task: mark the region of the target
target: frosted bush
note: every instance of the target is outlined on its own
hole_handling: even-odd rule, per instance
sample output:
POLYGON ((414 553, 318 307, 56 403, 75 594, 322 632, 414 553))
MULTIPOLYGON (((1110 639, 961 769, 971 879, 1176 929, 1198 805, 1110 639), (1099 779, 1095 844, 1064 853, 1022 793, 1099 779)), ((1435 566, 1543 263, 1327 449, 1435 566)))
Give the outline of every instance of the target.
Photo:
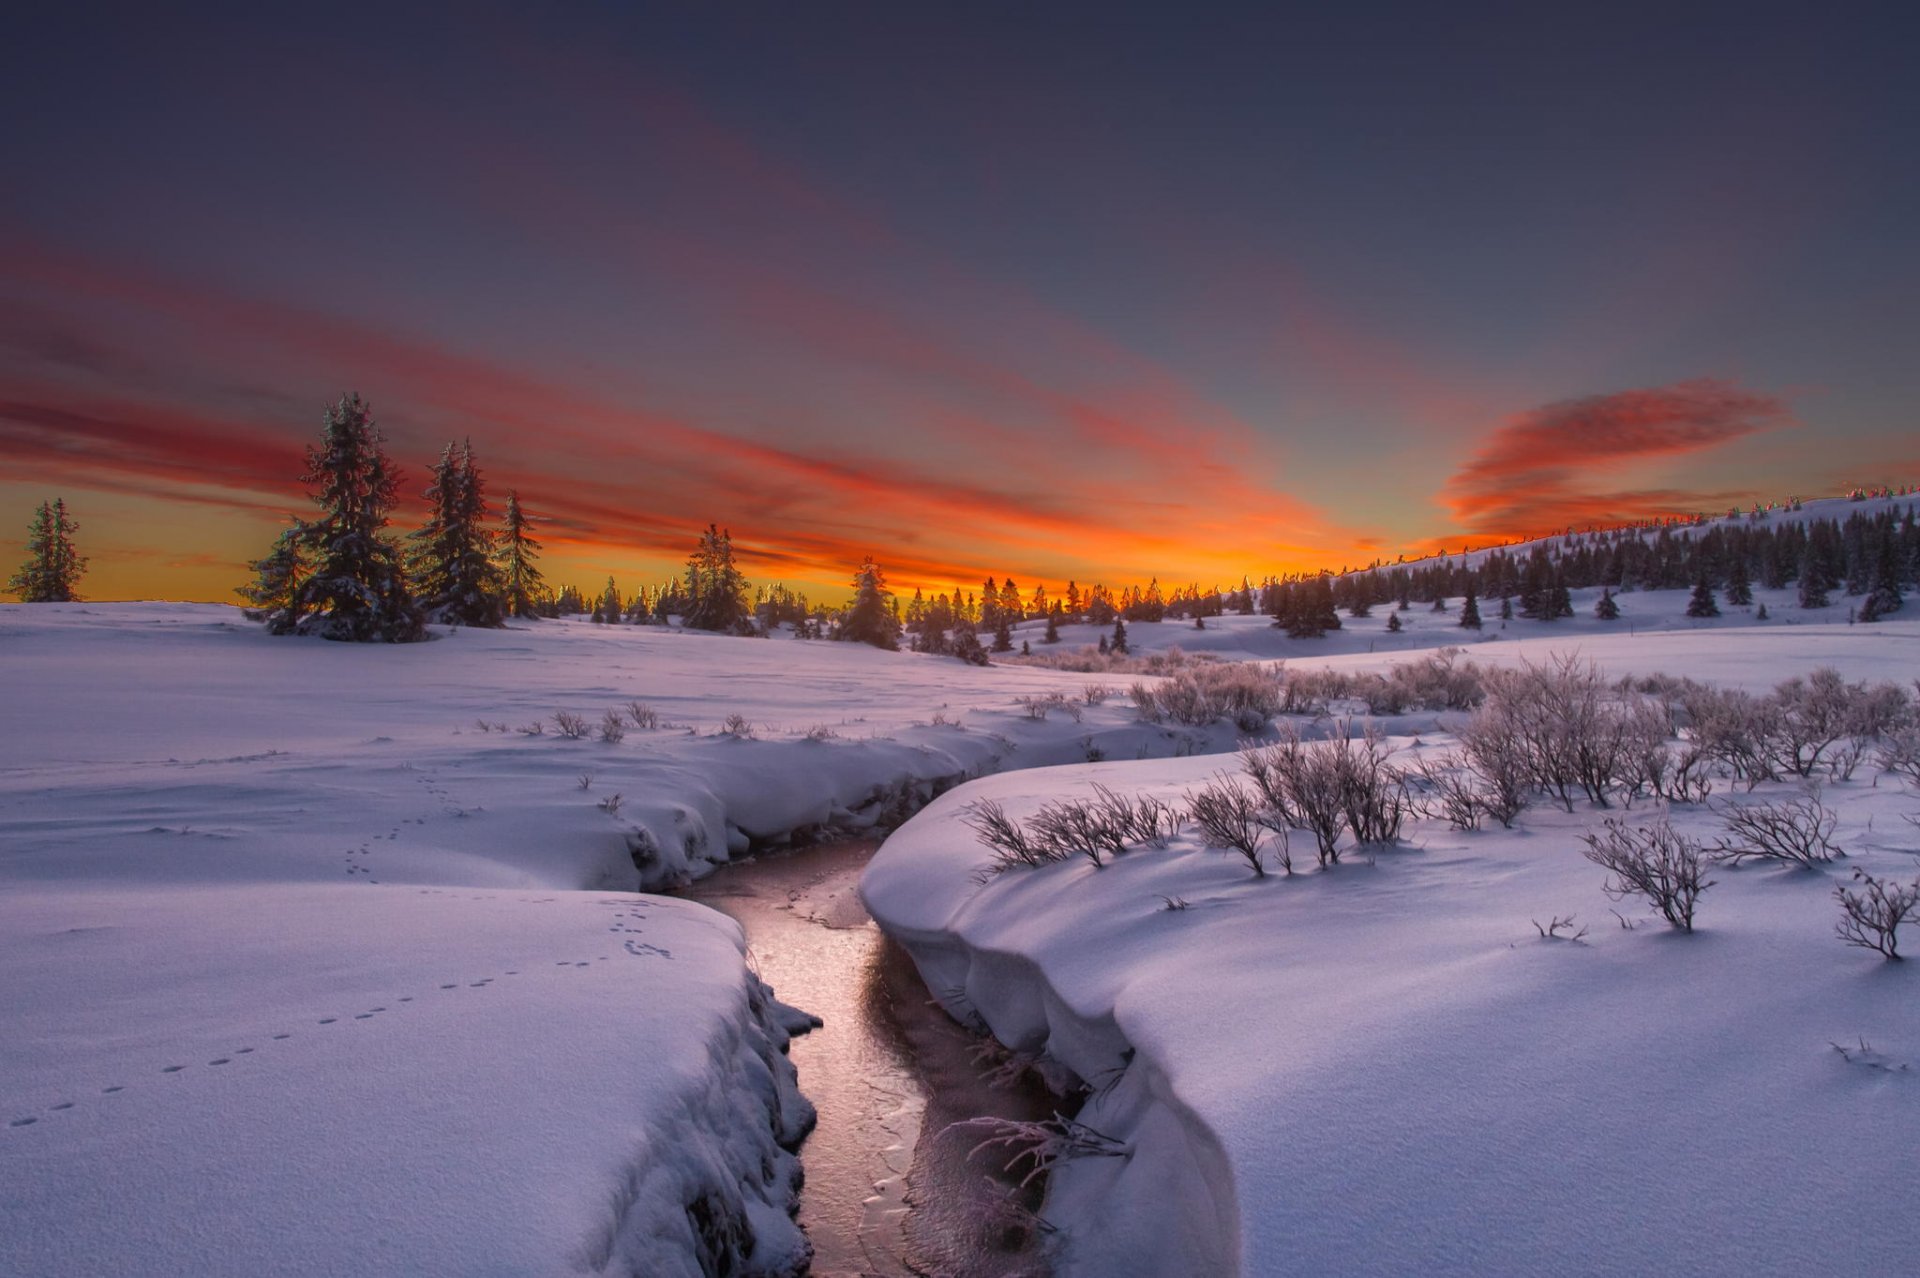
POLYGON ((1806 867, 1822 864, 1844 854, 1832 841, 1838 817, 1814 795, 1774 802, 1727 806, 1721 814, 1727 833, 1715 846, 1714 858, 1736 864, 1749 859, 1774 861, 1806 867))
POLYGON ((1584 856, 1612 874, 1604 888, 1616 901, 1631 895, 1642 895, 1671 926, 1691 934, 1697 898, 1714 882, 1705 877, 1706 862, 1697 843, 1674 829, 1663 816, 1646 825, 1635 828, 1616 818, 1607 818, 1601 831, 1580 836, 1587 845, 1584 856))

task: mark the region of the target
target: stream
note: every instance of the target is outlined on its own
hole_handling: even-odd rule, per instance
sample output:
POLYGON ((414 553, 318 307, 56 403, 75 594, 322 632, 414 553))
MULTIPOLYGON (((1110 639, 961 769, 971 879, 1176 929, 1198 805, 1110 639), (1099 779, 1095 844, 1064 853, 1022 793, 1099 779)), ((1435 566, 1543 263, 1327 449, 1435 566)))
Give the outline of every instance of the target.
POLYGON ((943 1132, 950 1123, 977 1117, 1046 1119, 1057 1101, 1030 1075, 1012 1088, 990 1082, 975 1055, 980 1040, 952 1021, 932 1000, 908 955, 874 926, 855 893, 860 873, 878 845, 873 839, 823 844, 726 866, 680 893, 732 916, 746 931, 753 963, 781 1000, 821 1017, 825 1024, 791 1044, 801 1089, 819 1110, 819 1124, 800 1149, 806 1177, 798 1218, 815 1246, 814 1278, 1044 1278, 1044 1232, 1032 1223, 1040 1188, 1022 1192, 996 1160, 969 1154, 983 1137, 979 1132, 943 1132))

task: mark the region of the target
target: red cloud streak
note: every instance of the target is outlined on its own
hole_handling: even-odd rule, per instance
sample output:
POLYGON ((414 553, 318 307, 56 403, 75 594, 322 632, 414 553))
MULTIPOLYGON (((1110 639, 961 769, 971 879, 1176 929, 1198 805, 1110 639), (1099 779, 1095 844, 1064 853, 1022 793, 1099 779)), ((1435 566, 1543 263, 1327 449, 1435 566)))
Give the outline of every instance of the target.
POLYGON ((1638 389, 1557 402, 1518 415, 1492 432, 1472 459, 1450 479, 1445 499, 1460 522, 1477 535, 1528 535, 1570 525, 1692 512, 1731 495, 1670 489, 1600 490, 1594 481, 1633 463, 1707 449, 1791 422, 1791 408, 1780 398, 1713 379, 1698 379, 1660 387, 1638 389))

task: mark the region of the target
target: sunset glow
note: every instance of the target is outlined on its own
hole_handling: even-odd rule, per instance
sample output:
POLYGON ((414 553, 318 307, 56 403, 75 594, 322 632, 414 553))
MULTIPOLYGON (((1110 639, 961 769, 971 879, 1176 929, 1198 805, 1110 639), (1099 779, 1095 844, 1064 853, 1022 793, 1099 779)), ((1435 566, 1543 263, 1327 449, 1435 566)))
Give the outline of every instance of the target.
POLYGON ((350 388, 369 397, 416 494, 444 441, 471 436, 496 499, 511 487, 543 519, 555 581, 649 583, 673 573, 707 521, 731 526, 751 577, 834 595, 868 552, 908 591, 982 580, 1236 585, 1241 576, 1339 567, 1565 526, 1694 511, 1898 476, 1915 462, 1904 405, 1917 373, 1890 327, 1915 248, 1888 230, 1915 193, 1908 172, 1842 163, 1876 145, 1868 77, 1841 65, 1886 56, 1839 33, 1791 86, 1764 73, 1787 53, 1782 33, 1666 30, 1650 56, 1632 22, 1581 38, 1579 74, 1548 76, 1528 60, 1567 39, 1548 25, 1446 33, 1464 56, 1429 65, 1421 16, 1385 33, 1332 20, 1236 19, 1232 39, 1177 26, 1036 22, 1017 57, 960 17, 847 18, 381 18, 36 19, 0 92, 14 128, 0 144, 13 181, 0 214, 0 546, 11 557, 38 502, 64 493, 93 548, 90 596, 226 599, 300 497, 298 463, 327 403, 350 388), (1630 66, 1632 105, 1592 92, 1630 66))

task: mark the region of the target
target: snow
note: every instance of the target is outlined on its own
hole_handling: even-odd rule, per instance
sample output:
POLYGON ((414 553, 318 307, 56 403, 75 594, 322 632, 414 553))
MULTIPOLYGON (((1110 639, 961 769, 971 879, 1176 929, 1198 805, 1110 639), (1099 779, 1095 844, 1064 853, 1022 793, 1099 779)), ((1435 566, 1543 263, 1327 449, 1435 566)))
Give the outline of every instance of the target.
MULTIPOLYGON (((1201 757, 1097 764, 987 777, 942 796, 888 840, 863 878, 862 894, 878 923, 906 945, 941 1001, 1019 1051, 1044 1051, 1095 1088, 1079 1121, 1129 1143, 1131 1158, 1069 1161, 1054 1175, 1044 1214, 1063 1229, 1059 1274, 1398 1274, 1907 1271, 1920 1241, 1911 1188, 1920 1169, 1920 1014, 1914 970, 1836 941, 1833 890, 1855 867, 1906 882, 1920 869, 1919 795, 1890 776, 1827 784, 1848 858, 1820 871, 1717 867, 1693 937, 1672 932, 1640 904, 1611 902, 1577 838, 1604 814, 1532 807, 1514 829, 1462 833, 1420 820, 1402 847, 1323 871, 1255 880, 1239 856, 1203 847, 1191 826, 1165 850, 1133 849, 1103 870, 1081 860, 979 880, 989 856, 962 820, 967 804, 992 798, 1015 817, 1100 784, 1177 801, 1234 761, 1201 757), (1571 913, 1589 931, 1579 941, 1541 939, 1533 924, 1571 913)), ((1472 660, 1504 665, 1576 649, 1611 675, 1657 671, 1760 690, 1824 664, 1855 678, 1910 680, 1920 668, 1920 623, 1759 625, 1740 615, 1700 629, 1676 619, 1686 592, 1625 596, 1662 628, 1633 635, 1562 621, 1561 639, 1476 643, 1472 660)), ((1675 808, 1675 826, 1705 838, 1720 828, 1710 810, 1675 808)), ((1402 758, 1452 747, 1446 733, 1395 739, 1402 758)), ((1352 640, 1333 666, 1384 668, 1352 640)), ((1755 799, 1799 792, 1765 785, 1755 799)))
MULTIPOLYGON (((1920 1059, 1905 974, 1833 942, 1825 888, 1751 869, 1722 873, 1693 945, 1612 924, 1593 867, 1568 854, 1571 820, 1530 813, 1521 833, 1454 836, 1422 828, 1420 848, 1329 874, 1252 886, 1237 860, 1184 843, 1097 874, 1070 865, 977 887, 978 846, 952 820, 967 798, 1002 793, 1011 808, 1102 779, 1179 791, 1227 765, 1237 732, 1139 723, 1123 691, 1133 674, 1089 675, 781 639, 746 640, 562 621, 383 647, 272 637, 218 605, 0 606, 0 660, 8 719, 0 765, 0 1274, 697 1273, 700 1248, 755 1239, 748 1273, 777 1274, 799 1263, 790 1146, 810 1119, 781 1048, 797 1021, 750 973, 737 927, 691 903, 641 894, 818 828, 862 829, 961 783, 887 843, 868 885, 878 914, 909 941, 936 991, 967 998, 1011 1041, 1044 1042, 1084 1076, 1110 1079, 1091 1121, 1126 1133, 1136 1157, 1065 1169, 1048 1208, 1071 1223, 1083 1273, 1135 1247, 1115 1273, 1361 1269, 1534 1267, 1545 1253, 1624 1271, 1658 1259, 1687 1214, 1660 1198, 1685 1183, 1698 1210, 1752 1212, 1739 1229, 1700 1225, 1702 1268, 1881 1261, 1913 1250, 1898 1190, 1912 1171, 1907 1078, 1842 1061, 1827 1043, 1866 1040, 1889 1063, 1920 1059), (555 711, 600 717, 637 699, 671 725, 607 742, 556 737, 555 711), (1538 944, 1526 919, 1571 911, 1604 923, 1579 946, 1538 944), (1030 719, 1014 699, 1058 693, 1075 707, 1030 719), (1103 705, 1080 704, 1089 682, 1116 689, 1103 705), (736 712, 751 736, 717 731, 736 712)), ((1622 595, 1623 622, 1514 623, 1469 645, 1473 661, 1536 660, 1571 642, 1614 671, 1669 670, 1759 687, 1826 663, 1853 678, 1912 673, 1916 620, 1848 627, 1843 604, 1812 618, 1765 594, 1776 620, 1678 621, 1680 593, 1622 595)), ((1419 610, 1390 650, 1383 611, 1324 640, 1287 641, 1260 617, 1128 626, 1133 645, 1374 668, 1464 634, 1419 610)), ((1862 865, 1898 869, 1908 795, 1835 786, 1862 865)))
POLYGON ((1094 741, 1130 755, 1230 746, 1231 732, 1172 731, 1135 722, 1123 702, 1035 722, 1011 703, 1016 695, 1079 692, 1086 679, 833 644, 744 640, 570 622, 450 633, 427 645, 349 645, 266 635, 231 608, 177 603, 0 607, 8 723, 0 763, 0 1274, 100 1274, 698 1272, 688 1205, 709 1197, 712 1234, 744 1212, 759 1246, 752 1273, 790 1270, 805 1246, 789 1219, 795 1142, 811 1117, 780 1051, 792 1021, 748 972, 738 928, 716 912, 634 890, 678 880, 810 825, 869 826, 890 802, 994 768, 1084 759, 1094 741), (636 699, 679 726, 578 742, 552 734, 555 710, 599 718, 636 699), (715 732, 731 712, 752 722, 752 740, 715 732))

